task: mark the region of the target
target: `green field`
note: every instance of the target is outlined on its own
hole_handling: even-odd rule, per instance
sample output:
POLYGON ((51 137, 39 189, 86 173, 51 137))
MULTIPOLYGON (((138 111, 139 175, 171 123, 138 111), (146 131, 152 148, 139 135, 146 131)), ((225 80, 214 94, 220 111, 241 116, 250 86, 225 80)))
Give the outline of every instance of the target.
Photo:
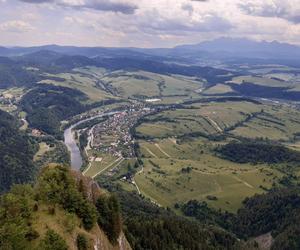
POLYGON ((53 150, 53 148, 49 148, 51 147, 47 144, 48 143, 42 142, 40 143, 39 144, 39 149, 37 153, 36 153, 34 157, 34 161, 36 161, 40 159, 45 153, 51 150, 53 150))
POLYGON ((243 121, 250 114, 260 111, 264 106, 246 102, 236 102, 216 103, 212 102, 209 104, 192 104, 193 108, 165 111, 147 118, 147 121, 140 125, 136 130, 138 134, 155 138, 159 138, 175 136, 179 136, 191 133, 200 132, 208 135, 222 133, 225 129, 234 125, 239 122, 243 121))
POLYGON ((97 79, 94 77, 89 76, 85 74, 77 73, 60 73, 62 74, 53 75, 47 74, 48 77, 57 77, 63 79, 63 81, 53 80, 52 79, 46 80, 41 81, 41 83, 48 84, 54 84, 52 85, 67 87, 76 89, 82 92, 87 95, 91 102, 95 102, 100 101, 107 99, 116 98, 104 90, 97 86, 97 79))
POLYGON ((84 175, 90 177, 95 178, 97 175, 105 172, 112 168, 119 163, 118 158, 113 156, 109 154, 105 154, 98 152, 94 150, 89 150, 88 153, 90 155, 88 156, 93 158, 94 159, 90 160, 90 164, 83 172, 84 175))
POLYGON ((236 164, 219 158, 210 152, 213 144, 204 139, 196 140, 184 143, 178 143, 172 138, 162 140, 157 140, 153 142, 139 141, 144 164, 144 168, 143 172, 136 175, 135 180, 142 194, 161 205, 167 207, 173 207, 175 203, 179 203, 194 199, 206 201, 212 206, 216 208, 221 208, 230 211, 235 211, 241 206, 241 202, 247 197, 265 191, 260 187, 270 188, 273 182, 277 180, 281 175, 278 171, 272 169, 265 165, 236 164), (218 197, 216 201, 211 201, 206 198, 209 195, 218 197), (190 173, 183 173, 181 170, 188 167, 192 169, 190 173))
POLYGON ((263 86, 274 87, 288 87, 292 85, 287 82, 281 81, 273 79, 267 77, 263 77, 245 76, 239 76, 241 77, 236 77, 232 79, 232 82, 237 84, 241 84, 245 82, 263 86))
POLYGON ((2 110, 10 113, 17 110, 17 104, 25 93, 26 93, 26 90, 23 88, 14 87, 12 88, 4 89, 0 89, 0 109, 2 110), (3 97, 5 100, 3 103, 1 100, 3 97))
POLYGON ((169 76, 152 73, 143 71, 131 72, 116 71, 103 77, 101 80, 115 88, 118 94, 123 97, 142 96, 148 97, 167 96, 178 96, 176 95, 188 96, 194 93, 197 89, 201 88, 203 84, 202 82, 189 79, 180 78, 177 76, 169 76))
POLYGON ((243 200, 255 194, 264 192, 280 179, 284 175, 273 166, 266 165, 238 164, 222 159, 215 155, 214 150, 215 146, 225 144, 237 136, 245 138, 268 138, 272 140, 285 141, 290 148, 299 149, 299 143, 294 142, 295 134, 300 132, 300 111, 296 108, 288 105, 264 103, 260 104, 244 101, 232 102, 224 102, 196 103, 189 106, 189 109, 180 109, 164 111, 146 118, 144 122, 136 128, 137 135, 144 139, 139 139, 140 155, 144 162, 144 170, 135 176, 135 181, 143 195, 165 207, 173 207, 175 203, 179 203, 194 199, 208 202, 211 206, 231 211, 235 211, 240 207, 243 200), (227 134, 227 139, 215 142, 198 136, 216 135, 217 134, 227 134), (218 199, 214 201, 209 200, 206 196, 214 196, 218 199), (181 171, 187 167, 191 168, 189 173, 181 171), (192 138, 191 133, 202 132, 192 138))
POLYGON ((192 104, 193 109, 180 109, 165 111, 155 115, 150 116, 139 126, 136 129, 137 135, 152 138, 176 137, 193 133, 200 133, 208 135, 221 134, 227 131, 228 134, 249 138, 268 138, 274 140, 280 140, 289 141, 294 139, 294 134, 300 132, 300 111, 287 105, 258 104, 242 101, 244 102, 230 102, 218 103, 212 102, 208 104, 192 104))
POLYGON ((264 113, 259 115, 248 122, 232 131, 231 132, 232 134, 250 138, 254 138, 261 137, 268 138, 274 140, 281 140, 288 141, 294 139, 294 134, 300 132, 300 111, 294 108, 284 105, 273 105, 269 106, 264 106, 264 113))
POLYGON ((231 94, 235 92, 230 86, 223 84, 218 84, 214 86, 207 89, 203 92, 201 93, 208 95, 215 95, 228 94, 232 93, 231 94))

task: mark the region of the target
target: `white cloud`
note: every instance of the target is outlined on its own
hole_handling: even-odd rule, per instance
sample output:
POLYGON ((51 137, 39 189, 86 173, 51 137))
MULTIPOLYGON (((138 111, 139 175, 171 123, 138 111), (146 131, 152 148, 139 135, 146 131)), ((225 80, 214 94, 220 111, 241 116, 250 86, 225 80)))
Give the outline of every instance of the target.
POLYGON ((11 20, 13 21, 9 21, 2 23, 0 23, 0 30, 2 31, 13 32, 20 33, 27 32, 31 31, 35 29, 33 26, 26 22, 19 20, 11 20))
POLYGON ((54 4, 58 6, 67 7, 76 9, 80 10, 81 9, 90 9, 100 11, 106 11, 119 12, 125 14, 133 14, 138 7, 134 4, 130 3, 130 1, 116 0, 19 0, 19 1, 27 3, 36 4, 42 4, 46 3, 50 4, 54 4))
POLYGON ((196 43, 206 40, 224 36, 237 37, 244 37, 267 40, 276 40, 300 44, 300 31, 296 13, 300 13, 299 0, 288 0, 284 1, 274 0, 212 0, 206 1, 184 0, 73 0, 20 0, 16 1, 7 1, 1 5, 0 24, 6 23, 10 20, 18 20, 30 26, 17 29, 28 31, 22 34, 23 39, 17 40, 10 30, 14 30, 9 26, 21 26, 16 24, 6 24, 4 28, 2 26, 0 35, 2 43, 11 44, 21 41, 27 44, 41 44, 49 43, 70 44, 92 46, 128 46, 169 47, 184 43, 196 43), (129 10, 118 8, 123 6, 129 6, 129 10))
POLYGON ((262 1, 256 0, 248 0, 240 4, 240 8, 247 14, 256 16, 267 17, 273 17, 285 19, 291 22, 296 23, 300 23, 300 1, 298 0, 266 0, 262 1))

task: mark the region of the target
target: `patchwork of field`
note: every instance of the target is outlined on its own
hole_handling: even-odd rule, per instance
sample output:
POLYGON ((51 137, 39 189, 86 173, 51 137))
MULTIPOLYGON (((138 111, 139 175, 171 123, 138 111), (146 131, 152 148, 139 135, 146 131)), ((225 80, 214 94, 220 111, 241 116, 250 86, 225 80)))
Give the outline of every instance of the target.
POLYGON ((287 72, 286 73, 282 72, 283 73, 274 73, 266 74, 265 77, 272 78, 274 78, 279 79, 283 81, 287 81, 300 82, 300 77, 299 75, 295 73, 291 73, 287 72))
POLYGON ((216 208, 221 208, 230 211, 236 211, 240 206, 242 201, 247 197, 255 194, 264 192, 264 188, 269 188, 282 176, 279 172, 267 166, 263 165, 237 164, 223 160, 211 153, 211 148, 215 145, 204 139, 199 139, 187 142, 176 142, 173 137, 168 139, 151 141, 141 141, 139 142, 144 163, 144 170, 135 176, 135 181, 142 194, 161 205, 167 207, 174 207, 175 203, 185 202, 192 199, 202 200, 207 202, 212 206, 216 208), (213 201, 207 197, 217 197, 213 201))
POLYGON ((157 203, 165 207, 174 207, 175 203, 180 203, 195 199, 208 202, 211 206, 234 212, 240 207, 243 200, 257 193, 261 193, 278 183, 284 174, 276 169, 276 167, 268 165, 237 164, 220 158, 216 154, 214 150, 216 146, 225 144, 235 138, 266 138, 278 141, 285 142, 287 146, 293 149, 300 150, 299 144, 296 140, 300 133, 300 111, 297 107, 286 104, 267 102, 251 102, 245 101, 232 101, 201 103, 194 103, 183 108, 164 111, 157 114, 146 117, 141 125, 136 128, 136 132, 139 138, 139 144, 140 156, 144 163, 144 169, 134 176, 135 183, 142 194, 157 203), (209 135, 222 135, 228 136, 221 141, 211 141, 209 135))
POLYGON ((136 128, 137 135, 142 138, 155 138, 178 137, 185 135, 199 134, 206 135, 212 135, 226 133, 236 136, 248 138, 267 138, 273 140, 277 140, 290 141, 294 140, 295 134, 300 133, 300 111, 287 105, 259 104, 244 101, 242 102, 226 102, 222 103, 212 102, 208 104, 193 104, 192 108, 171 110, 162 112, 158 114, 147 117, 143 123, 136 128))
POLYGON ((284 105, 274 105, 270 106, 265 106, 263 112, 254 117, 246 123, 238 127, 231 132, 232 134, 244 137, 251 138, 256 138, 260 137, 269 139, 274 140, 293 141, 296 134, 300 132, 300 111, 294 108, 284 105))
POLYGON ((208 95, 219 95, 230 94, 234 94, 235 92, 230 86, 223 84, 218 84, 214 86, 210 88, 209 88, 202 92, 203 94, 208 95))
POLYGON ((109 170, 114 167, 119 163, 120 163, 122 159, 115 157, 110 154, 104 154, 99 152, 95 150, 89 150, 88 152, 90 164, 88 166, 83 172, 84 175, 90 177, 95 178, 96 176, 101 174, 109 170))
POLYGON ((107 84, 111 85, 118 93, 120 95, 124 97, 141 96, 149 97, 168 96, 174 96, 181 95, 186 96, 191 94, 201 87, 203 83, 199 81, 188 79, 184 79, 183 77, 162 75, 143 71, 131 72, 116 71, 103 77, 101 80, 107 84))
POLYGON ((104 76, 107 72, 106 69, 92 66, 86 66, 88 67, 78 68, 73 69, 74 72, 78 72, 85 75, 91 76, 96 78, 100 78, 104 76))
POLYGON ((53 77, 53 79, 45 80, 43 80, 39 83, 50 84, 54 84, 52 85, 67 87, 76 89, 82 92, 87 95, 91 102, 103 101, 101 100, 116 98, 110 94, 97 85, 98 84, 97 79, 88 75, 79 73, 62 73, 60 74, 53 75, 47 74, 48 77, 53 77))
POLYGON ((26 92, 24 88, 20 88, 14 87, 12 88, 4 89, 0 89, 0 109, 9 113, 14 111, 17 110, 17 104, 22 97, 25 93, 26 92))
POLYGON ((208 104, 193 104, 192 107, 185 109, 180 109, 165 111, 155 115, 148 117, 146 121, 136 128, 137 134, 143 136, 158 138, 177 136, 181 136, 185 134, 198 133, 203 133, 207 135, 222 133, 225 129, 233 126, 237 123, 241 122, 246 119, 250 115, 260 111, 265 106, 247 102, 228 102, 222 103, 212 102, 208 104))
POLYGON ((267 77, 263 77, 245 76, 239 76, 241 77, 236 77, 232 79, 232 82, 238 84, 247 83, 251 83, 262 86, 275 87, 289 87, 292 85, 288 83, 287 82, 269 78, 267 77))
POLYGON ((131 72, 125 71, 121 71, 107 72, 104 68, 90 67, 86 67, 82 68, 75 68, 72 73, 49 74, 44 74, 50 79, 43 80, 39 83, 50 84, 73 88, 81 91, 87 95, 92 103, 106 99, 117 98, 148 98, 159 97, 160 99, 159 103, 167 104, 170 103, 178 103, 185 99, 199 96, 198 91, 202 89, 204 82, 200 79, 175 75, 170 75, 170 76, 141 71, 135 71, 131 72))
POLYGON ((287 72, 287 73, 294 70, 299 70, 296 68, 290 67, 282 65, 275 65, 271 64, 273 65, 262 65, 248 66, 244 66, 240 68, 245 69, 254 74, 270 74, 276 72, 287 72))

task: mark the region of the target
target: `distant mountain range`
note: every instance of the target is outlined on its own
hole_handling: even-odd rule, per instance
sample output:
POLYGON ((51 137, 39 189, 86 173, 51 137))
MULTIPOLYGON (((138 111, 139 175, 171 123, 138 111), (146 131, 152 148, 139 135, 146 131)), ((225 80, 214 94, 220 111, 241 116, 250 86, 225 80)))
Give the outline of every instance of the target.
POLYGON ((141 58, 161 57, 174 58, 178 57, 197 58, 229 59, 236 58, 276 59, 294 60, 299 58, 300 54, 300 47, 285 43, 280 43, 276 41, 270 42, 263 41, 259 42, 247 39, 219 38, 219 39, 208 41, 193 45, 183 45, 172 48, 142 49, 144 48, 116 48, 94 47, 83 47, 67 46, 49 45, 33 47, 14 47, 8 48, 4 47, 0 47, 0 56, 20 56, 41 51, 50 51, 67 55, 80 55, 90 57, 132 57, 141 58))

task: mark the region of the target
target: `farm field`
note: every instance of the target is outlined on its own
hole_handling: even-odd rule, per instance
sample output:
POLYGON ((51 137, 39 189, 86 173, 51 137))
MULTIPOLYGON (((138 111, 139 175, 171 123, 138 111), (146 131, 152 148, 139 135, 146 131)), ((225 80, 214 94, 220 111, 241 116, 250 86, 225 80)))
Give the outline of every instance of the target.
POLYGON ((246 76, 239 76, 241 77, 237 77, 233 78, 231 82, 238 84, 247 83, 251 83, 262 86, 273 87, 289 87, 294 86, 289 83, 282 80, 283 81, 275 80, 277 79, 272 79, 268 77, 264 77, 246 76))
POLYGON ((229 86, 224 84, 218 84, 212 87, 207 89, 203 92, 202 93, 206 95, 215 95, 228 94, 232 94, 236 92, 229 86))
POLYGON ((235 125, 237 123, 246 119, 248 115, 261 111, 261 109, 265 106, 252 103, 244 102, 236 102, 216 103, 212 102, 208 104, 193 104, 192 108, 187 105, 187 109, 180 109, 165 111, 147 118, 145 122, 140 125, 136 130, 138 135, 147 137, 159 138, 176 136, 180 136, 191 133, 202 133, 208 135, 222 133, 225 129, 235 125))
POLYGON ((78 73, 78 72, 84 75, 92 76, 96 78, 100 78, 104 76, 107 71, 106 69, 92 66, 86 66, 88 67, 78 68, 73 69, 74 72, 78 73))
POLYGON ((101 80, 115 88, 119 95, 124 97, 139 96, 151 97, 166 96, 188 96, 198 89, 202 87, 202 82, 193 80, 180 78, 173 76, 169 76, 152 73, 143 71, 131 72, 116 71, 103 77, 101 80))
POLYGON ((267 138, 273 140, 280 140, 289 141, 294 139, 295 134, 300 133, 300 111, 287 105, 267 104, 256 104, 243 101, 244 102, 231 102, 217 103, 211 102, 208 104, 193 104, 191 109, 180 109, 164 111, 158 114, 147 117, 142 124, 136 128, 136 132, 139 137, 154 138, 179 137, 185 135, 199 133, 206 135, 213 135, 225 133, 229 133, 230 135, 248 138, 267 138))
POLYGON ((116 98, 104 90, 97 86, 97 80, 93 77, 92 77, 78 73, 60 73, 62 74, 52 75, 47 74, 47 76, 52 77, 57 77, 63 79, 63 80, 64 81, 48 79, 50 80, 43 80, 39 83, 49 84, 77 89, 87 95, 91 102, 103 101, 101 100, 116 98))
POLYGON ((98 152, 94 150, 90 150, 89 149, 88 154, 90 158, 90 165, 83 171, 83 175, 88 176, 93 178, 97 176, 97 174, 101 173, 109 169, 109 168, 114 166, 114 164, 118 162, 118 159, 109 154, 103 154, 98 152))
POLYGON ((300 111, 291 107, 283 105, 274 105, 270 106, 266 106, 264 109, 264 113, 258 115, 242 126, 236 128, 235 130, 231 131, 232 134, 244 137, 253 138, 261 137, 268 138, 272 140, 280 140, 289 141, 294 139, 296 133, 299 133, 300 129, 300 111))
MULTIPOLYGON (((295 141, 295 135, 300 133, 300 111, 295 107, 284 104, 276 104, 267 102, 261 103, 242 101, 229 101, 225 102, 195 103, 186 105, 187 109, 180 109, 164 111, 157 114, 146 117, 141 125, 136 128, 138 139, 140 156, 144 163, 144 170, 135 175, 134 180, 141 193, 146 197, 162 206, 173 208, 176 203, 183 203, 193 199, 205 201, 214 208, 236 212, 245 198, 264 192, 275 184, 277 185, 284 174, 273 166, 262 164, 255 165, 251 164, 238 164, 222 159, 216 155, 214 149, 219 145, 223 145, 239 138, 266 138, 287 143, 288 147, 299 150, 299 144, 295 141), (210 140, 208 135, 223 135, 227 137, 217 141, 210 140)), ((133 187, 128 185, 128 189, 133 187)))
POLYGON ((10 113, 17 110, 17 104, 22 97, 25 93, 26 92, 24 88, 20 88, 14 87, 12 88, 4 89, 0 89, 0 109, 2 110, 10 113))
POLYGON ((141 141, 139 142, 144 163, 144 171, 135 176, 135 180, 142 194, 165 207, 174 207, 175 203, 187 202, 188 200, 195 199, 208 202, 213 207, 222 209, 234 212, 240 207, 242 200, 248 196, 264 192, 262 187, 269 188, 282 175, 277 171, 265 165, 236 164, 219 158, 209 152, 214 145, 203 139, 177 144, 173 138, 162 140, 156 140, 152 142, 141 141), (214 201, 207 199, 207 196, 214 196, 218 199, 214 201))

